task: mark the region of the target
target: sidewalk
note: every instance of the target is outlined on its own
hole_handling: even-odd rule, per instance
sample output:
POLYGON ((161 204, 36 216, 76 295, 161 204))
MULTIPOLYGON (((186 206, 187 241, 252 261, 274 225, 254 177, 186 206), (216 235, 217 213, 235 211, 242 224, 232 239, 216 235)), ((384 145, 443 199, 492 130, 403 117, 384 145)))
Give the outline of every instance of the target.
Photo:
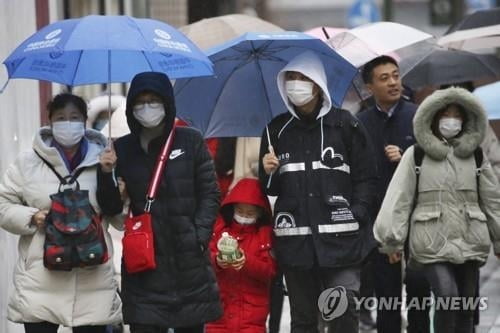
POLYGON ((481 270, 480 296, 488 297, 488 308, 480 313, 480 325, 476 328, 476 333, 500 333, 500 261, 492 254, 491 254, 486 265, 481 270))
MULTIPOLYGON (((480 296, 488 297, 488 308, 480 313, 480 323, 476 328, 476 333, 500 333, 500 261, 491 253, 485 266, 482 267, 480 273, 480 296)), ((280 328, 280 332, 290 332, 290 318, 288 297, 285 297, 280 328)), ((372 331, 360 331, 360 333, 376 333, 376 329, 372 331)))

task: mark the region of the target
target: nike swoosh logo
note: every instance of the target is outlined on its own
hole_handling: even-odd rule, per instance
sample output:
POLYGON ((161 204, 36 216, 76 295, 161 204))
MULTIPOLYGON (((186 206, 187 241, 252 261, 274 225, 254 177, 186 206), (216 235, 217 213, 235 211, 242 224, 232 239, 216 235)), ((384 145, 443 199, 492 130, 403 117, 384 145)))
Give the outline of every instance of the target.
POLYGON ((180 149, 179 149, 172 151, 169 157, 170 160, 172 160, 184 154, 185 152, 180 149))

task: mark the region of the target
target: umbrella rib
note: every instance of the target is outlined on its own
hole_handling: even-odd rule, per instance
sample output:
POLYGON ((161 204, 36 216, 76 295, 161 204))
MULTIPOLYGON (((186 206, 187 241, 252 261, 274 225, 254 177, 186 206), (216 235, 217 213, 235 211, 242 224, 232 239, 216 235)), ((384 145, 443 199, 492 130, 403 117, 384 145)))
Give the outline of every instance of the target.
POLYGON ((84 51, 82 51, 84 50, 80 51, 79 57, 75 67, 75 71, 74 72, 71 86, 75 85, 74 84, 75 79, 79 66, 79 65, 81 61, 82 55, 84 51))
POLYGON ((272 111, 271 104, 267 90, 266 83, 263 77, 262 73, 262 68, 260 63, 258 59, 256 59, 256 64, 259 70, 260 75, 259 75, 261 80, 263 84, 264 93, 266 98, 267 104, 269 105, 269 109, 271 114, 271 120, 272 118, 272 111))
POLYGON ((151 64, 151 63, 148 58, 144 50, 141 51, 141 52, 144 56, 144 57, 146 60, 152 72, 154 72, 154 70, 151 64))

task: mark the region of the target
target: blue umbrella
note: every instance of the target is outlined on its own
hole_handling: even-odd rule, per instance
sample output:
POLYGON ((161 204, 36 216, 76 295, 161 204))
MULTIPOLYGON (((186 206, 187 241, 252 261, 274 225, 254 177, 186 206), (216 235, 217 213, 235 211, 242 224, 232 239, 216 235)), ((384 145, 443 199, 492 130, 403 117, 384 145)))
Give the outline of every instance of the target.
POLYGON ((201 130, 205 137, 250 136, 260 136, 264 127, 274 116, 288 111, 279 93, 276 80, 278 72, 293 58, 306 51, 312 51, 321 59, 328 77, 328 86, 334 106, 340 106, 357 70, 348 62, 320 40, 306 34, 294 32, 264 33, 248 33, 212 49, 207 52, 215 67, 215 77, 208 77, 177 80, 174 87, 176 98, 177 115, 189 124, 201 130))
POLYGON ((213 74, 212 65, 207 56, 179 31, 165 23, 150 19, 139 19, 127 16, 102 16, 92 15, 81 18, 59 21, 44 27, 20 44, 8 57, 4 62, 7 68, 9 78, 24 78, 50 81, 72 86, 77 85, 130 81, 136 73, 148 71, 164 72, 172 79, 213 74))

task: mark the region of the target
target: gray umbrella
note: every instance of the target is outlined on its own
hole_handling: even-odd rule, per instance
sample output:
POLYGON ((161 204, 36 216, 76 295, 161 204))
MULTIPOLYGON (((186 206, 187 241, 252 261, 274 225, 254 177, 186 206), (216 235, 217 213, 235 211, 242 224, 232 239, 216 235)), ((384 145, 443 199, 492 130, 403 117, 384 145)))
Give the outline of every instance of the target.
MULTIPOLYGON (((428 85, 436 85, 449 84, 488 78, 493 78, 500 77, 500 59, 492 55, 485 55, 477 54, 465 51, 441 49, 435 49, 419 62, 411 70, 406 72, 403 77, 404 84, 414 89, 428 85)), ((401 63, 407 62, 410 63, 414 62, 412 55, 401 60, 401 63)))

